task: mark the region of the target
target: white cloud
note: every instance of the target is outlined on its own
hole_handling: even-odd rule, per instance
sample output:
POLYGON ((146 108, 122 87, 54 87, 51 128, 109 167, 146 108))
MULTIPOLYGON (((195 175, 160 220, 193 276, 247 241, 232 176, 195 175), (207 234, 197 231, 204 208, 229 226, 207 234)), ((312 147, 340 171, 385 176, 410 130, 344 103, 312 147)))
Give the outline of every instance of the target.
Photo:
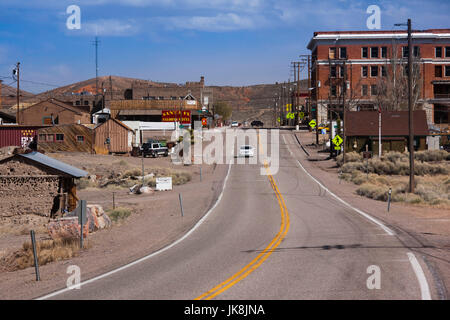
MULTIPOLYGON (((167 20, 165 23, 168 28, 186 29, 190 30, 205 31, 218 32, 253 29, 265 23, 262 17, 243 16, 233 13, 227 13, 225 14, 221 13, 214 16, 205 16, 183 17, 173 17, 167 20)), ((162 22, 165 19, 161 19, 162 22)))

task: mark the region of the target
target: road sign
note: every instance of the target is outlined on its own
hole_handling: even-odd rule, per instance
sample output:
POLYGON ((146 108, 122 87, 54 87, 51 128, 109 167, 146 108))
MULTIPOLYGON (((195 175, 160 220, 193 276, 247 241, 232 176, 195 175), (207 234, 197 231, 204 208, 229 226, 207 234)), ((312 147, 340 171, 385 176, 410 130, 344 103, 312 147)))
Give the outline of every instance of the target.
POLYGON ((309 124, 311 128, 315 128, 317 124, 315 120, 311 120, 309 123, 309 124))
POLYGON ((278 116, 277 120, 280 124, 281 121, 280 116, 279 118, 278 116))
POLYGON ((339 146, 335 146, 335 148, 333 149, 337 150, 341 150, 341 147, 339 146))
POLYGON ((304 112, 300 112, 299 114, 299 118, 302 119, 303 119, 305 115, 304 112))
POLYGON ((286 116, 287 119, 295 119, 295 114, 293 112, 289 112, 286 116))
POLYGON ((338 147, 342 144, 343 140, 339 135, 336 135, 334 139, 331 141, 338 147))
POLYGON ((202 125, 205 126, 207 125, 207 118, 202 118, 202 125))

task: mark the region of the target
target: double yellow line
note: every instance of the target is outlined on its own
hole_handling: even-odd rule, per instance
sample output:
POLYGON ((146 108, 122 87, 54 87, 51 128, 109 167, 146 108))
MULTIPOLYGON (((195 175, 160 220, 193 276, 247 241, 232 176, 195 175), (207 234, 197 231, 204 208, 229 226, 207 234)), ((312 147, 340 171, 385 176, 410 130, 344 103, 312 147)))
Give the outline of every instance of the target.
POLYGON ((280 208, 281 216, 281 223, 279 231, 266 248, 255 258, 248 264, 232 276, 223 282, 198 297, 194 300, 210 300, 228 289, 245 278, 254 271, 268 258, 284 239, 289 229, 290 224, 288 211, 283 198, 272 175, 269 174, 267 162, 265 162, 264 166, 266 170, 268 178, 275 193, 280 208))

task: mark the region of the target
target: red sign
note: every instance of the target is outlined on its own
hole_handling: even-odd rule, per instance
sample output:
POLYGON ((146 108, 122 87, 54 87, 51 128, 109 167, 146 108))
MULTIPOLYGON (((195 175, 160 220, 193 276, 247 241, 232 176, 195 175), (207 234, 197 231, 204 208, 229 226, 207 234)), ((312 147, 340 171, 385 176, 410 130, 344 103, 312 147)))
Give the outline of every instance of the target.
POLYGON ((206 118, 202 118, 202 125, 205 126, 207 125, 207 119, 206 118))
POLYGON ((181 110, 183 111, 177 110, 163 110, 162 113, 162 122, 180 122, 183 124, 190 124, 191 122, 191 111, 189 110, 181 110))

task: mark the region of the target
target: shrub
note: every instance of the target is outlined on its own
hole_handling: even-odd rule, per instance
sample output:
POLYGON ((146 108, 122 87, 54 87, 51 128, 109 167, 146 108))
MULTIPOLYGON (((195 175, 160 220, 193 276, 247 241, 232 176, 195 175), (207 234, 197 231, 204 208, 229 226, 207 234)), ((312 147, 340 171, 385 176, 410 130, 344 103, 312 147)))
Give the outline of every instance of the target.
POLYGON ((395 151, 392 151, 387 153, 382 156, 382 160, 386 160, 394 163, 398 161, 407 160, 408 158, 408 154, 395 151))
POLYGON ((142 175, 142 170, 137 168, 133 168, 135 169, 131 169, 124 172, 126 173, 123 173, 122 177, 125 178, 140 176, 142 175))
POLYGON ((80 178, 76 183, 78 190, 81 190, 92 187, 93 188, 97 187, 97 184, 88 178, 80 178))
MULTIPOLYGON (((346 163, 353 162, 361 162, 363 159, 362 155, 360 153, 354 152, 350 152, 345 154, 345 161, 346 163)), ((340 155, 336 157, 336 159, 338 166, 342 166, 343 164, 343 154, 340 154, 340 155)))
POLYGON ((345 173, 351 173, 356 170, 362 171, 365 170, 365 166, 363 163, 357 162, 348 162, 350 163, 345 163, 342 167, 342 172, 345 173))
POLYGON ((369 183, 364 183, 363 185, 359 187, 356 191, 357 194, 363 196, 376 200, 379 200, 386 201, 388 197, 388 188, 384 187, 382 187, 369 183))
POLYGON ((120 207, 113 210, 108 210, 108 215, 111 219, 114 222, 118 222, 119 220, 123 220, 127 218, 131 215, 131 210, 128 208, 127 208, 120 207))
POLYGON ((450 153, 444 150, 424 150, 426 151, 421 151, 415 152, 415 159, 420 161, 427 162, 433 162, 450 160, 450 153))

